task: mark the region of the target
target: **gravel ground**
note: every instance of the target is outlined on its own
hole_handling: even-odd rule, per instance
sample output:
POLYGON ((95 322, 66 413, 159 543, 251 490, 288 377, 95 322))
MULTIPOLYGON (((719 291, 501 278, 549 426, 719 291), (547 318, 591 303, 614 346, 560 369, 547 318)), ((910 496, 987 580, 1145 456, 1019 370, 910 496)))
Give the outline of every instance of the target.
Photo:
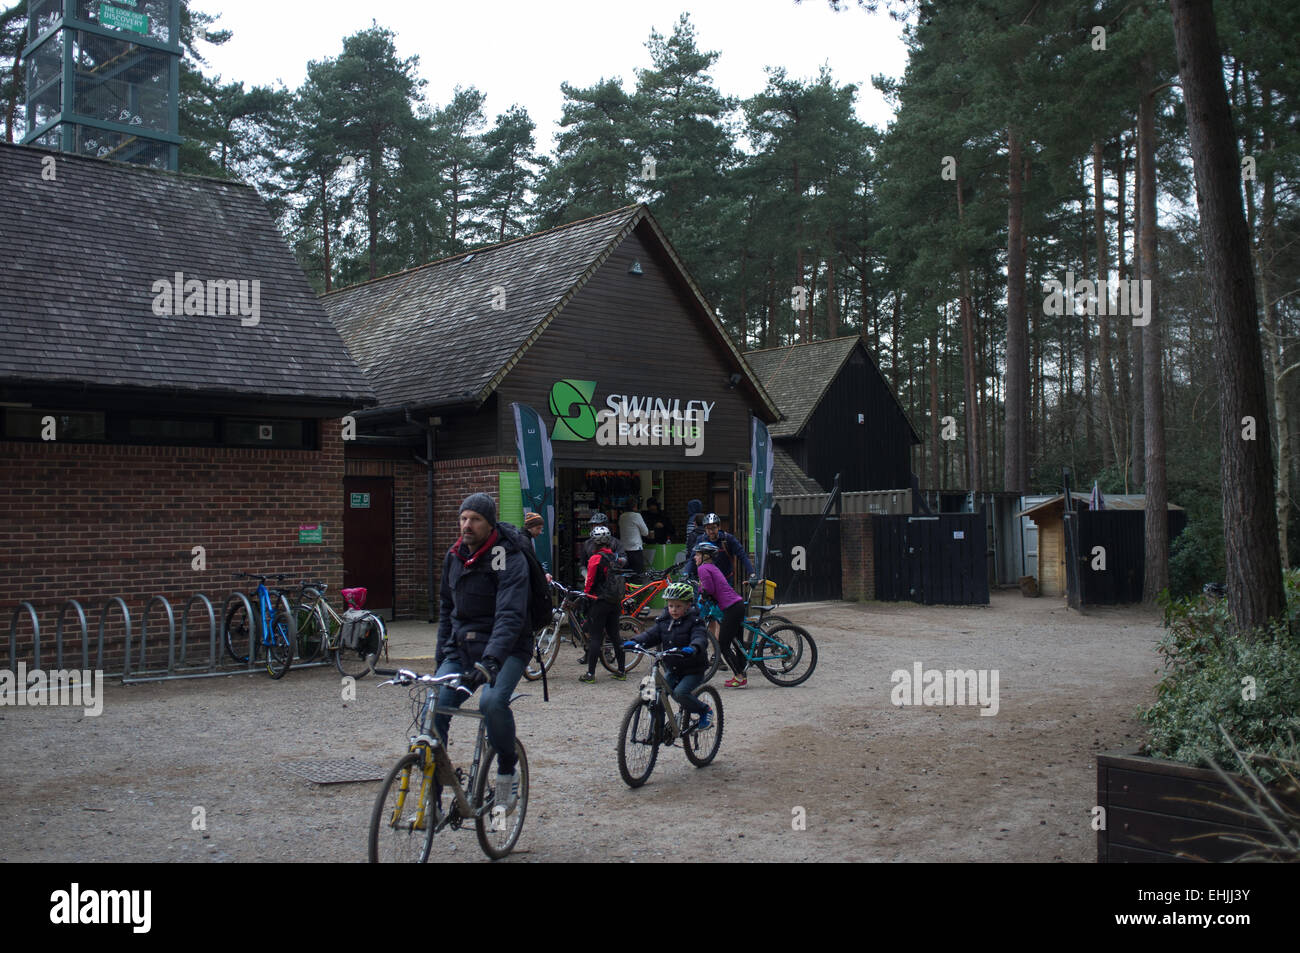
MULTIPOLYGON (((599 668, 596 685, 578 684, 577 650, 565 644, 554 667, 549 704, 542 701, 540 683, 520 685, 533 695, 514 704, 520 733, 529 755, 533 786, 523 835, 509 862, 606 860, 847 861, 1094 861, 1096 849, 1088 811, 1095 802, 1095 753, 1134 747, 1142 734, 1133 711, 1149 700, 1156 680, 1158 620, 1139 608, 1097 609, 1082 618, 1049 599, 1025 599, 1017 593, 995 593, 988 609, 840 603, 787 607, 784 613, 812 630, 820 653, 815 674, 800 688, 779 688, 756 676, 746 690, 724 690, 725 720, 721 751, 711 767, 692 768, 678 747, 663 748, 648 785, 630 791, 619 778, 614 748, 622 713, 636 696, 636 679, 616 683, 599 668), (993 718, 973 707, 894 707, 890 674, 917 661, 926 668, 998 669, 1001 708, 993 718), (792 829, 797 807, 806 814, 806 830, 792 829)), ((352 757, 386 770, 404 750, 410 707, 404 689, 378 687, 373 676, 357 683, 357 700, 345 702, 333 668, 294 669, 279 683, 261 674, 124 686, 107 681, 103 715, 85 718, 80 708, 0 708, 0 861, 352 861, 364 859, 368 819, 380 782, 317 786, 284 769, 287 761, 352 757), (199 807, 207 830, 195 830, 199 807)), ((432 627, 408 622, 394 625, 394 652, 431 671, 432 627)), ((469 828, 439 836, 434 860, 486 862, 469 828)), ((452 728, 452 757, 458 764, 473 751, 469 719, 452 728)))

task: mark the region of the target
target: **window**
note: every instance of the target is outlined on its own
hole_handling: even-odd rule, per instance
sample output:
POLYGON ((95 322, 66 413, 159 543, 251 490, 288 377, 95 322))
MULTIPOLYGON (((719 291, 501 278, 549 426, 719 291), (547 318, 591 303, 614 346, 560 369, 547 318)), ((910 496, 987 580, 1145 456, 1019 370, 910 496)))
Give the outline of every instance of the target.
POLYGON ((302 420, 296 419, 230 418, 225 420, 224 443, 228 445, 276 448, 308 448, 307 437, 307 428, 302 420))
POLYGON ((3 434, 6 438, 25 440, 42 440, 52 433, 52 439, 63 441, 104 441, 106 436, 104 412, 95 412, 5 408, 3 434))
POLYGON ((217 442, 217 420, 213 418, 170 418, 133 416, 126 419, 125 431, 122 436, 122 441, 132 443, 198 445, 213 444, 217 442))
POLYGON ((263 447, 281 449, 318 449, 318 423, 315 419, 158 415, 116 412, 0 407, 0 439, 41 441, 48 435, 61 442, 93 442, 140 445, 263 447))

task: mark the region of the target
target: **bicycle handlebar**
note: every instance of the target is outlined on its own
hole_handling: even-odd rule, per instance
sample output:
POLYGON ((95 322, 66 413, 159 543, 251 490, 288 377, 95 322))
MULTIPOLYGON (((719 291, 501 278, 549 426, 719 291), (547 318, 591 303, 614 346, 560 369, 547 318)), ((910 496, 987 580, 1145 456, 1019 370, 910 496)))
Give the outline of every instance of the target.
POLYGON ((426 674, 418 674, 411 670, 400 668, 392 678, 379 683, 380 686, 389 685, 395 685, 408 686, 417 682, 430 685, 448 685, 471 696, 474 692, 458 682, 464 673, 452 673, 442 676, 437 676, 426 674))
POLYGON ((247 578, 251 579, 255 578, 264 583, 267 579, 274 579, 281 582, 289 576, 286 574, 262 574, 241 572, 232 573, 232 578, 247 578))

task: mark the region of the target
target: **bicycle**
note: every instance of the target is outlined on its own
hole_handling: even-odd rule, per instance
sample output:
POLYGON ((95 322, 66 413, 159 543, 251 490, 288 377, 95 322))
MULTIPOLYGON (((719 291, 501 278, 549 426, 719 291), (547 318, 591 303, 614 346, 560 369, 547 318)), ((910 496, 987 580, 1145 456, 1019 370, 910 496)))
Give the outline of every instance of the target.
POLYGON ((680 738, 686 758, 697 767, 708 765, 716 756, 723 734, 723 702, 715 687, 703 684, 692 693, 713 708, 713 723, 702 731, 694 727, 697 723, 684 708, 679 717, 672 704, 672 691, 665 678, 662 662, 666 657, 681 656, 681 650, 673 649, 656 651, 643 648, 627 650, 654 658, 654 670, 641 680, 638 699, 628 708, 621 723, 618 747, 618 767, 623 780, 629 787, 636 788, 647 782, 657 760, 660 744, 670 746, 680 738))
POLYGON ((283 589, 266 587, 266 581, 273 578, 282 582, 285 575, 254 574, 237 572, 232 574, 232 578, 258 579, 259 583, 255 591, 256 605, 254 611, 260 639, 254 640, 253 623, 244 602, 239 601, 232 605, 224 620, 223 639, 227 653, 238 662, 245 663, 249 662, 250 654, 239 654, 235 646, 247 642, 250 653, 260 652, 258 645, 265 646, 267 671, 272 679, 282 678, 288 671, 291 665, 297 640, 296 623, 283 589), (273 606, 273 599, 279 604, 273 606))
MULTIPOLYGON (((586 598, 583 592, 568 589, 554 579, 550 584, 560 594, 561 604, 553 609, 551 621, 535 634, 536 649, 523 675, 528 681, 535 681, 541 678, 544 670, 549 672, 557 657, 562 638, 559 627, 567 623, 569 641, 582 652, 580 659, 586 660, 589 642, 586 614, 583 604, 586 598)), ((644 631, 646 627, 643 621, 628 615, 621 615, 619 621, 619 638, 625 640, 644 631)), ((612 644, 607 641, 602 647, 601 664, 610 673, 618 673, 617 657, 612 644)), ((626 663, 624 672, 631 672, 640 661, 639 657, 626 663)))
MULTIPOLYGON (((487 737, 483 713, 437 705, 438 688, 446 684, 471 696, 474 692, 461 686, 459 672, 439 677, 400 668, 394 676, 379 685, 400 685, 410 688, 416 734, 411 736, 409 751, 390 770, 375 802, 369 827, 368 854, 369 862, 428 862, 435 834, 450 827, 456 831, 472 819, 480 846, 490 859, 504 859, 516 845, 525 820, 529 788, 528 765, 523 743, 515 739, 519 795, 513 812, 496 806, 492 767, 497 755, 487 737), (452 765, 444 740, 433 727, 436 713, 479 719, 476 743, 468 776, 452 765), (436 782, 453 798, 444 812, 436 782), (418 779, 417 790, 412 790, 412 782, 418 779)), ((515 692, 510 702, 527 695, 515 692)))
POLYGON ((301 584, 300 601, 294 606, 299 634, 299 654, 302 659, 312 661, 324 654, 332 654, 337 670, 345 677, 360 678, 375 670, 381 650, 387 660, 388 637, 382 618, 364 609, 366 589, 362 588, 344 589, 342 593, 348 608, 342 617, 336 612, 325 597, 326 583, 303 580, 301 584))
POLYGON ((789 623, 766 628, 758 621, 746 619, 742 623, 742 634, 735 642, 746 667, 754 663, 767 679, 778 686, 795 687, 811 677, 817 661, 817 647, 811 635, 804 627, 789 623), (800 667, 804 662, 808 663, 805 670, 800 667))

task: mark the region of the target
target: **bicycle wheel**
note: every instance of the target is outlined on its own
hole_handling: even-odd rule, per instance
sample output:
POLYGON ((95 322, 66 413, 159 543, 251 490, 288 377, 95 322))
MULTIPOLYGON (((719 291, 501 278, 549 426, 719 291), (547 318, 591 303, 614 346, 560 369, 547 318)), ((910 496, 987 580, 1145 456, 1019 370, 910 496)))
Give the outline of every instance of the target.
MULTIPOLYGON (((420 812, 418 803, 424 784, 423 764, 426 751, 422 750, 407 754, 394 765, 380 790, 372 811, 368 841, 368 858, 371 863, 390 862, 411 862, 422 863, 427 861, 437 819, 430 802, 420 812)), ((428 789, 431 798, 434 783, 430 777, 428 789)))
POLYGON ((236 602, 227 613, 223 630, 223 640, 227 654, 237 662, 247 663, 249 659, 247 648, 249 644, 251 627, 248 613, 242 602, 236 602))
POLYGON ((641 786, 648 780, 656 761, 661 737, 660 722, 661 714, 651 702, 639 700, 630 705, 621 724, 618 752, 618 765, 621 776, 628 786, 634 788, 641 786))
POLYGON ((710 631, 707 635, 708 639, 708 666, 705 671, 704 678, 706 684, 718 671, 722 663, 722 655, 719 643, 715 636, 710 631))
POLYGON ((703 685, 695 690, 694 695, 713 709, 713 723, 709 728, 702 731, 690 731, 683 739, 683 748, 689 761, 697 767, 703 767, 711 762, 719 749, 723 733, 723 710, 721 697, 713 686, 703 685))
MULTIPOLYGON (((619 623, 619 635, 620 643, 640 634, 648 627, 645 621, 633 616, 620 616, 619 623)), ((603 648, 602 661, 607 670, 617 672, 617 661, 611 644, 607 642, 603 648)), ((625 652, 625 673, 630 673, 635 670, 642 660, 643 656, 639 654, 625 652)))
POLYGON ((293 615, 284 603, 277 611, 272 623, 272 630, 267 648, 266 665, 268 673, 272 679, 280 679, 288 672, 292 662, 297 639, 296 626, 293 615))
POLYGON ((762 674, 770 681, 782 687, 791 687, 801 684, 811 675, 816 665, 817 651, 815 643, 808 631, 796 625, 786 625, 765 632, 756 648, 755 659, 762 674))
POLYGON ((341 644, 334 654, 336 666, 341 675, 359 679, 369 673, 377 662, 377 656, 381 649, 381 641, 380 630, 375 619, 371 616, 366 622, 366 629, 358 639, 354 649, 341 644))
MULTIPOLYGON (((508 814, 494 813, 490 807, 475 818, 476 832, 481 847, 487 856, 493 860, 505 858, 517 843, 525 820, 529 788, 528 766, 524 746, 516 737, 515 747, 518 760, 516 770, 519 782, 519 795, 514 811, 508 814)), ((475 784, 473 803, 481 807, 495 804, 495 773, 496 751, 490 748, 480 768, 475 784)))
POLYGON ((540 630, 536 637, 538 652, 531 656, 527 667, 524 672, 524 677, 530 681, 540 680, 544 671, 549 671, 558 656, 560 641, 558 629, 558 623, 553 622, 540 630), (539 653, 541 657, 541 662, 536 658, 539 653))
POLYGON ((313 662, 323 653, 326 640, 326 630, 324 621, 321 616, 321 609, 317 606, 300 605, 295 607, 295 618, 297 629, 297 654, 300 662, 313 662))

